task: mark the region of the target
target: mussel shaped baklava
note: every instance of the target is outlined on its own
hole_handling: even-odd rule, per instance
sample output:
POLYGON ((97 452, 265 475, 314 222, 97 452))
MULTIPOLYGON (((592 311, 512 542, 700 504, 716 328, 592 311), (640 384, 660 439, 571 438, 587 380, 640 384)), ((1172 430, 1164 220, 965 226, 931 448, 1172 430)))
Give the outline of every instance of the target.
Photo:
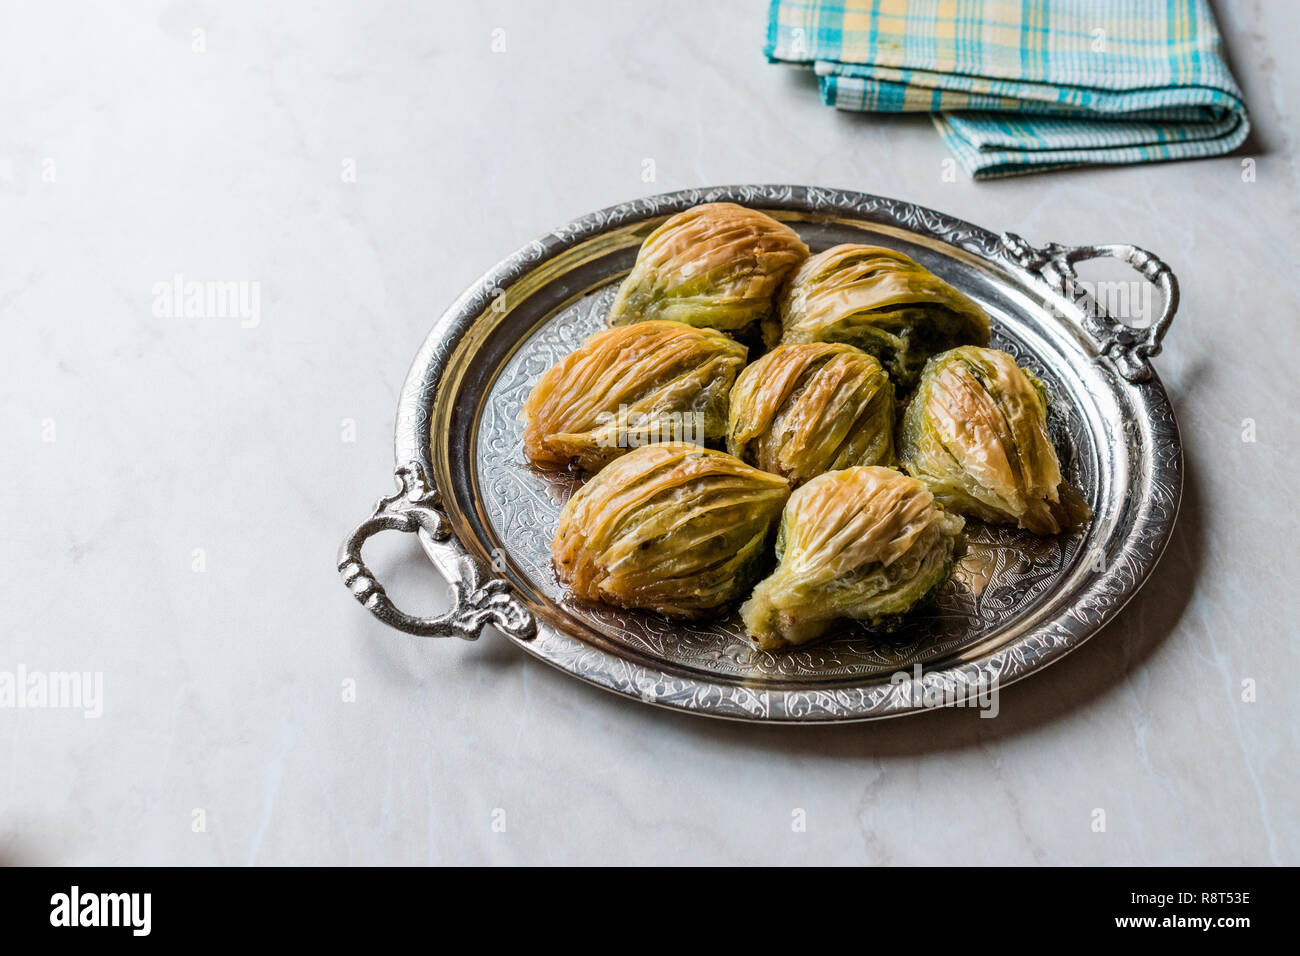
POLYGON ((644 241, 631 272, 623 282, 607 319, 611 327, 651 319, 667 319, 715 329, 755 342, 761 336, 768 346, 775 344, 781 333, 776 314, 777 298, 789 278, 810 253, 795 231, 765 214, 730 203, 720 202, 696 206, 670 217, 644 241))
POLYGON ((1046 426, 1047 394, 1041 382, 1021 368, 1007 353, 989 348, 961 347, 935 357, 926 367, 916 392, 905 411, 899 434, 899 457, 905 471, 925 482, 940 502, 955 512, 996 523, 1013 524, 1037 534, 1047 535, 1078 526, 1091 514, 1080 494, 1063 480, 1059 462, 1046 426))
POLYGON ((901 391, 911 389, 928 357, 961 345, 988 345, 990 334, 989 317, 974 301, 902 253, 881 247, 848 244, 836 246, 808 259, 796 273, 781 304, 782 343, 825 341, 849 343, 873 355, 883 364, 901 391))
POLYGON ((523 407, 525 453, 531 462, 543 468, 575 467, 592 472, 636 446, 672 439, 701 443, 722 438, 726 434, 729 393, 746 360, 747 349, 722 333, 670 321, 650 321, 598 332, 541 377, 523 407))
POLYGON ((895 412, 894 389, 886 372, 876 359, 855 347, 840 343, 801 343, 779 346, 744 369, 732 390, 727 437, 728 452, 757 467, 788 478, 795 487, 825 472, 860 465, 892 464, 894 456, 893 435, 895 412))
POLYGON ((716 616, 745 595, 762 570, 773 528, 790 491, 785 480, 752 467, 727 454, 686 443, 664 443, 640 447, 611 462, 573 495, 563 508, 552 544, 553 563, 558 577, 580 598, 627 608, 649 609, 671 617, 693 619, 716 616))
POLYGON ((760 649, 771 650, 803 644, 824 636, 846 619, 864 622, 870 627, 887 630, 895 626, 903 615, 929 601, 950 578, 963 519, 944 510, 922 483, 895 470, 878 466, 859 466, 818 476, 792 493, 782 515, 777 543, 779 567, 759 583, 740 611, 749 636, 760 649))

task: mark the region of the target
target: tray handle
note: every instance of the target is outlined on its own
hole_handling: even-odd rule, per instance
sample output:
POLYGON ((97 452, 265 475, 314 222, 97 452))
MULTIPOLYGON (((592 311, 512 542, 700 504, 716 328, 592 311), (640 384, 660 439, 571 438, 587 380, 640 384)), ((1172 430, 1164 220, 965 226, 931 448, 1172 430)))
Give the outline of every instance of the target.
POLYGON ((1117 258, 1129 265, 1145 279, 1159 288, 1164 298, 1164 307, 1159 317, 1145 330, 1126 325, 1099 308, 1084 309, 1085 329, 1097 343, 1103 354, 1110 358, 1126 380, 1136 383, 1149 379, 1152 373, 1149 359, 1161 352, 1163 340, 1179 304, 1179 286, 1173 271, 1157 255, 1130 244, 1105 244, 1081 246, 1066 246, 1052 242, 1041 248, 1034 247, 1018 235, 1008 232, 1001 236, 1002 245, 1013 260, 1023 267, 1042 276, 1068 297, 1078 298, 1079 290, 1076 262, 1105 257, 1117 258))
POLYGON ((412 461, 395 471, 399 491, 378 501, 370 516, 361 522, 340 546, 337 565, 342 580, 358 601, 381 621, 407 633, 429 637, 457 637, 468 640, 477 639, 485 625, 491 624, 516 639, 531 640, 537 632, 533 615, 511 594, 506 581, 487 575, 479 561, 469 554, 451 533, 438 490, 429 482, 421 465, 412 461), (366 540, 382 530, 426 533, 439 547, 436 563, 452 587, 452 607, 447 613, 434 617, 418 617, 398 610, 362 559, 361 549, 366 540))

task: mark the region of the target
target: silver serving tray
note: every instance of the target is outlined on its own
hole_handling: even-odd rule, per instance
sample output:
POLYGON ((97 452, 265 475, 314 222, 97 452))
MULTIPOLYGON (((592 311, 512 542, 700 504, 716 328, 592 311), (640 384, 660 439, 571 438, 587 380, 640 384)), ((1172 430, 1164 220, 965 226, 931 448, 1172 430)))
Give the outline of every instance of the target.
POLYGON ((524 247, 478 280, 438 319, 414 360, 402 392, 396 423, 397 493, 382 500, 340 548, 338 567, 352 593, 382 621, 412 634, 473 639, 490 623, 524 650, 582 680, 639 700, 707 716, 775 722, 841 722, 897 716, 924 708, 923 687, 957 700, 1019 679, 1063 657, 1098 631, 1133 597, 1156 563, 1173 529, 1181 494, 1183 467, 1179 432, 1165 390, 1149 365, 1178 305, 1178 283, 1160 259, 1131 245, 1033 247, 1011 233, 1000 235, 912 203, 843 190, 775 185, 685 190, 626 203, 579 218, 524 247), (699 203, 726 200, 763 210, 795 228, 815 252, 848 241, 899 248, 979 302, 993 318, 994 341, 1042 379, 1056 398, 1048 421, 1065 470, 1091 504, 1096 516, 1083 532, 1049 539, 970 521, 965 555, 937 606, 885 638, 848 624, 839 637, 789 652, 759 652, 746 642, 737 617, 714 624, 677 624, 655 615, 595 606, 574 599, 553 576, 549 547, 560 509, 576 486, 575 479, 533 471, 522 456, 521 405, 538 376, 600 327, 619 280, 629 271, 642 240, 669 215, 699 203), (452 586, 452 609, 426 619, 398 611, 360 558, 364 539, 384 528, 418 533, 426 552, 452 586), (1146 329, 1132 329, 1097 308, 1078 283, 1074 263, 1105 255, 1124 260, 1163 292, 1163 313, 1146 329), (908 682, 895 677, 901 670, 920 677, 908 682))

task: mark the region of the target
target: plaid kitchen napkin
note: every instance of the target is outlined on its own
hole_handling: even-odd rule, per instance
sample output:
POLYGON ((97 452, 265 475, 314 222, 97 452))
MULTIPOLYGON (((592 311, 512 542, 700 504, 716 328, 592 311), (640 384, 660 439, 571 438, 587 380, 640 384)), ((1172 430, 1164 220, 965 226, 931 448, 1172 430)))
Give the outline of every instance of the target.
POLYGON ((1220 35, 1206 0, 771 0, 765 52, 770 61, 814 68, 824 102, 839 109, 859 111, 929 111, 945 142, 968 173, 979 179, 1090 164, 1131 163, 1218 155, 1235 149, 1248 135, 1249 123, 1243 97, 1222 56, 1220 35))

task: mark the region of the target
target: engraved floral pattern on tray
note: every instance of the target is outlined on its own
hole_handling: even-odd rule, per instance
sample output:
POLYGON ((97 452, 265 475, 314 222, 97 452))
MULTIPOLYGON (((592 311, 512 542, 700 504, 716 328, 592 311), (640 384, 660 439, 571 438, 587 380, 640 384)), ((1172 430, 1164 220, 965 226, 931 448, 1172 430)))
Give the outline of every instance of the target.
MULTIPOLYGON (((1008 684, 1053 662, 1088 640, 1133 597, 1160 557, 1175 525, 1183 482, 1183 458, 1176 416, 1157 376, 1128 383, 1100 356, 1126 344, 1106 331, 1088 330, 1087 318, 1073 304, 1075 288, 1063 299, 1058 278, 1025 242, 901 200, 823 187, 743 184, 690 189, 635 200, 587 214, 522 247, 479 280, 437 322, 415 356, 398 405, 394 447, 396 467, 432 464, 431 421, 445 367, 461 340, 503 290, 556 255, 620 226, 666 216, 702 202, 723 201, 853 221, 868 232, 881 225, 933 249, 934 240, 994 268, 994 295, 1028 295, 1029 305, 1008 303, 1014 327, 1034 335, 1063 327, 1081 332, 1083 349, 1046 345, 1041 357, 1012 336, 997 340, 1066 400, 1048 419, 1059 450, 1079 453, 1067 466, 1069 476, 1100 509, 1083 541, 1068 542, 1061 559, 1076 566, 1017 612, 1023 616, 1035 609, 1032 628, 1011 621, 1005 643, 981 642, 968 659, 926 669, 922 684, 965 700, 973 688, 1008 684)), ((763 670, 751 666, 741 677, 689 668, 672 659, 655 660, 637 651, 646 647, 646 624, 629 615, 606 631, 628 651, 626 655, 581 639, 572 627, 540 621, 535 639, 515 641, 522 649, 589 683, 643 701, 706 716, 777 722, 845 722, 907 714, 921 709, 906 683, 897 686, 879 674, 831 682, 819 674, 804 680, 763 680, 763 670)), ((539 521, 506 520, 480 470, 465 484, 457 474, 438 473, 444 499, 466 509, 484 500, 498 510, 497 529, 512 527, 533 544, 535 569, 539 521)), ((556 512, 571 487, 526 483, 505 493, 535 519, 556 512)), ((563 343, 577 343, 584 331, 600 326, 600 302, 580 305, 560 317, 563 343)), ((441 568, 469 558, 455 534, 442 541, 422 536, 424 548, 441 568)), ((494 482, 521 466, 499 446, 491 464, 494 482)), ((463 526, 461 534, 474 534, 478 550, 493 548, 491 530, 483 537, 463 526)), ((536 581, 548 594, 557 592, 550 570, 536 581)), ((500 403, 487 412, 495 423, 505 413, 500 403)), ((710 636, 715 658, 726 634, 710 636)), ((455 397, 478 404, 479 392, 455 397)), ((514 541, 495 542, 509 556, 514 541)), ((996 606, 980 592, 982 611, 996 606)), ((962 574, 979 571, 969 560, 962 574)), ((541 528, 542 550, 550 532, 541 528)), ((459 455, 463 444, 444 451, 459 455)))
MULTIPOLYGON (((873 676, 940 659, 988 637, 1028 612, 1064 577, 1079 555, 1081 535, 1040 538, 1012 529, 968 521, 965 550, 953 579, 934 607, 915 616, 906 626, 888 635, 876 635, 849 624, 842 635, 804 649, 774 654, 756 650, 745 640, 738 616, 707 624, 671 622, 656 615, 602 607, 574 599, 552 574, 549 545, 561 507, 578 484, 577 477, 537 472, 523 458, 521 407, 534 382, 548 369, 602 326, 616 287, 609 285, 553 314, 506 363, 492 386, 478 430, 477 485, 496 536, 518 569, 542 593, 572 615, 612 639, 663 661, 727 678, 817 681, 873 676)), ((1055 404, 1048 422, 1068 475, 1086 491, 1090 486, 1086 472, 1088 435, 1063 403, 1055 404)), ((993 345, 1008 351, 1052 388, 1056 377, 1017 341, 996 330, 993 345)))

